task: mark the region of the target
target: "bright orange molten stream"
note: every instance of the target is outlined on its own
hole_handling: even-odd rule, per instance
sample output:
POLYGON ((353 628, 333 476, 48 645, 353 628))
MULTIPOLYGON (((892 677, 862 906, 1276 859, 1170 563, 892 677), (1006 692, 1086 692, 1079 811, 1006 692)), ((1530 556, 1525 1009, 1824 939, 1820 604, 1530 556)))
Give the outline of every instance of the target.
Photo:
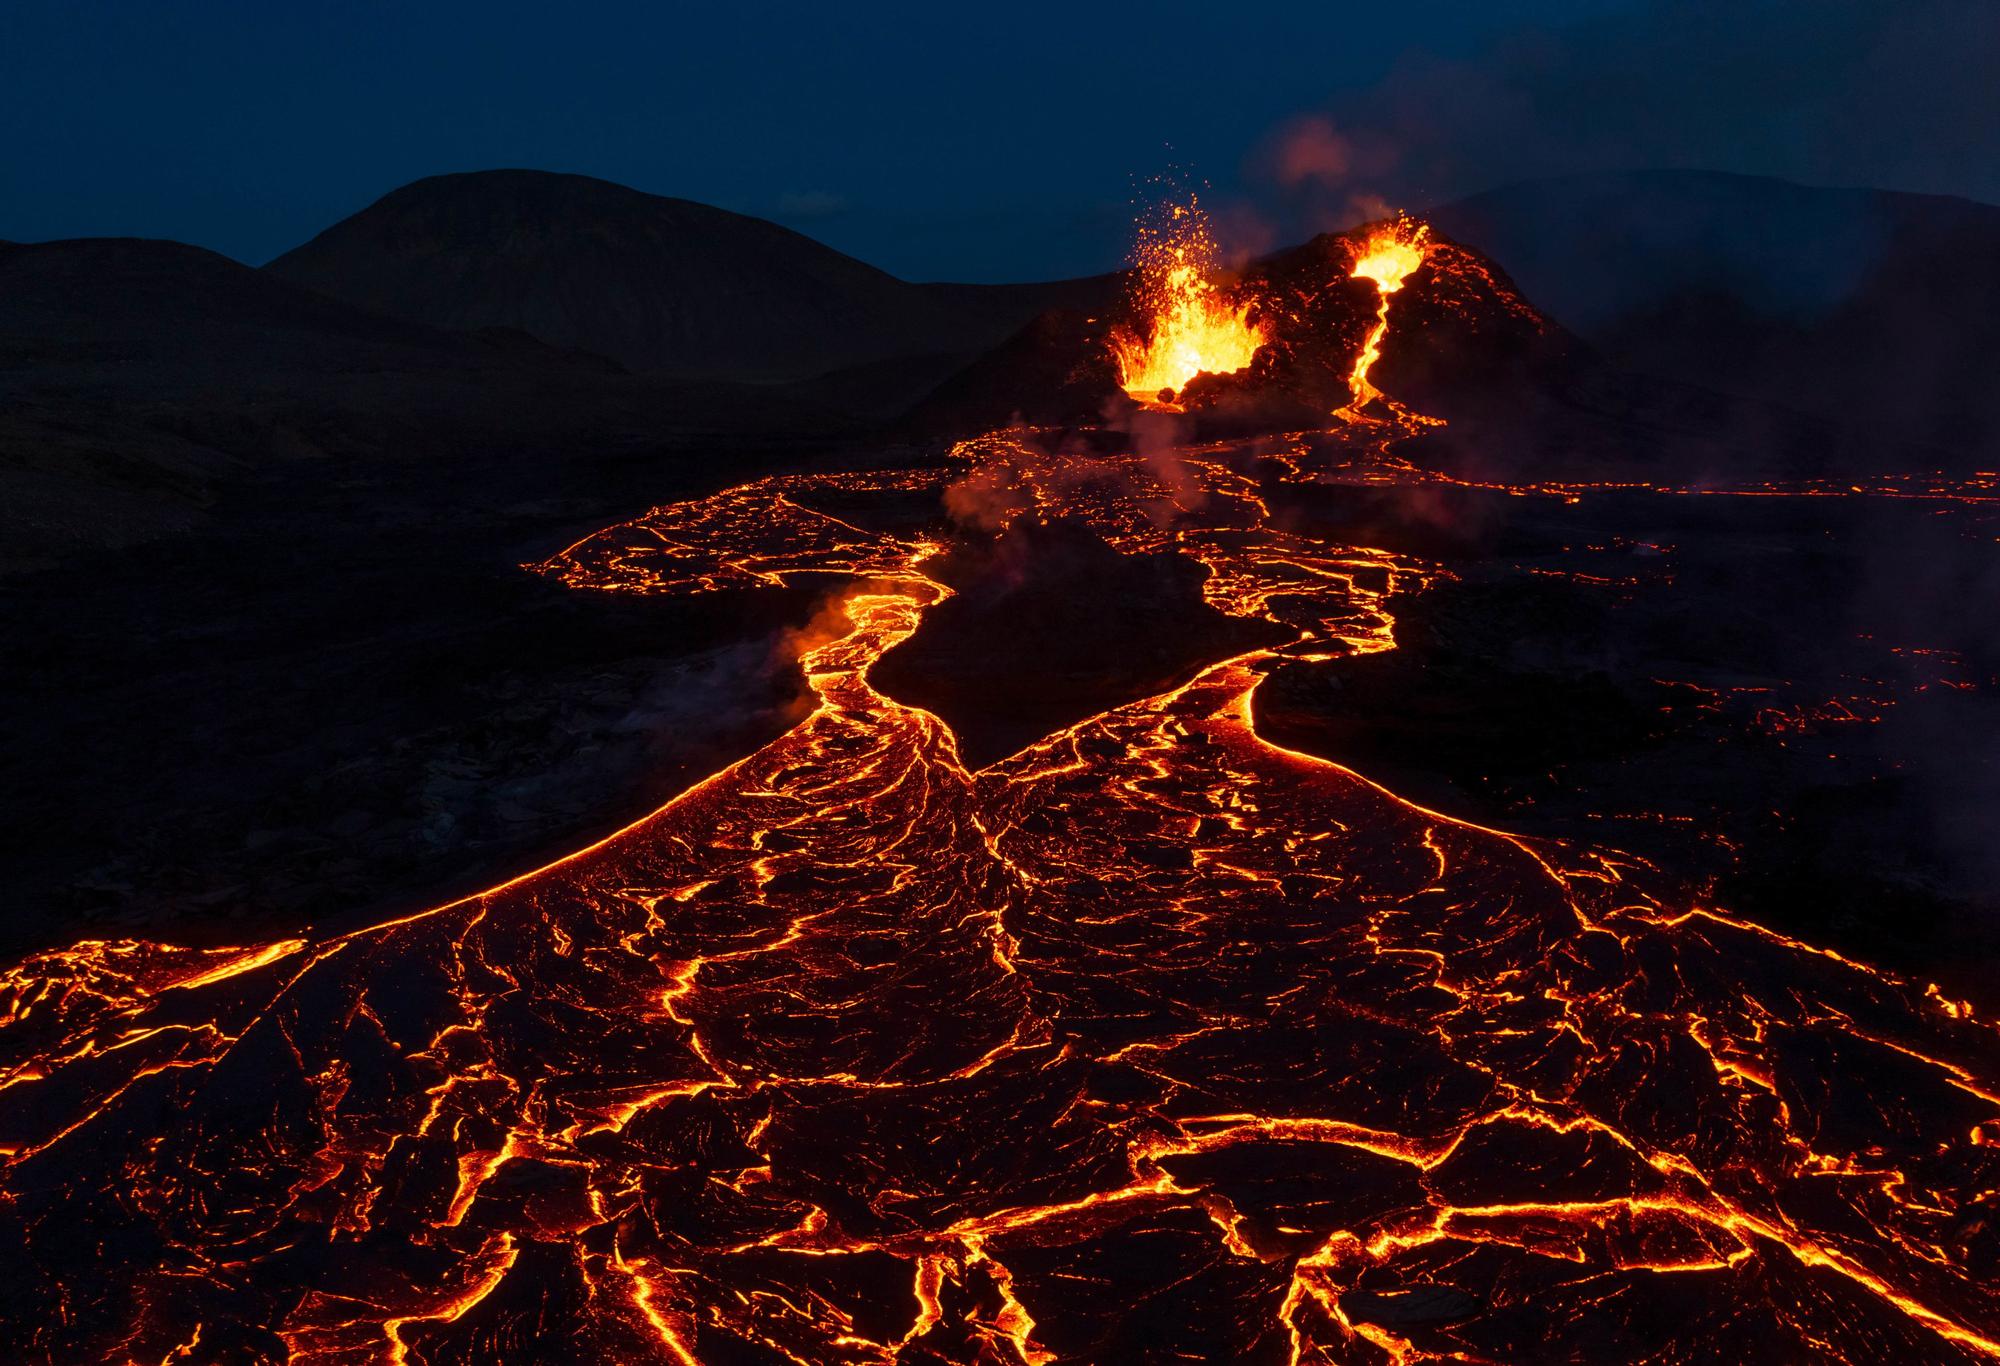
POLYGON ((761 478, 591 535, 537 568, 580 590, 677 596, 846 579, 843 632, 799 651, 816 707, 788 733, 599 843, 480 895, 360 930, 223 950, 92 940, 0 969, 0 1360, 380 1366, 791 1361, 841 1366, 1041 1366, 1168 1358, 1316 1366, 1556 1361, 1973 1365, 2000 1359, 1994 1192, 2000 1185, 2000 1038, 1971 1005, 1726 914, 1629 855, 1456 821, 1259 734, 1255 692, 1272 666, 1395 648, 1393 606, 1420 597, 1445 567, 1288 527, 1266 496, 1321 483, 1415 429, 1396 411, 1279 452, 1252 441, 1187 453, 1180 485, 1135 451, 1091 462, 1092 479, 1007 432, 959 445, 952 473, 926 468, 761 478), (1079 519, 1122 553, 1192 557, 1213 608, 1278 627, 1282 642, 1214 662, 1182 686, 1096 714, 975 771, 939 718, 875 691, 868 670, 949 596, 937 534, 867 530, 819 508, 934 494, 955 474, 1013 485, 1024 517, 1079 519))
POLYGON ((1216 243, 1197 201, 1172 208, 1160 226, 1142 229, 1137 253, 1139 265, 1138 302, 1151 321, 1145 338, 1126 328, 1115 330, 1111 342, 1123 389, 1134 399, 1153 404, 1169 391, 1176 393, 1199 373, 1226 374, 1245 369, 1266 339, 1263 329, 1249 319, 1250 304, 1230 299, 1213 283, 1219 261, 1216 243))
POLYGON ((1377 317, 1349 378, 1353 397, 1343 415, 1354 416, 1368 403, 1383 396, 1370 382, 1369 371, 1378 357, 1388 329, 1391 296, 1402 288, 1406 278, 1422 265, 1429 250, 1427 226, 1402 217, 1373 231, 1367 238, 1351 271, 1352 278, 1367 278, 1376 282, 1379 298, 1377 317))
POLYGON ((1396 615, 1452 573, 1450 566, 1325 536, 1295 514, 1329 485, 1439 482, 1392 452, 1424 421, 1392 406, 1383 417, 1273 444, 1260 437, 1183 452, 1052 456, 1020 429, 960 443, 948 464, 761 477, 591 534, 535 569, 580 591, 673 598, 840 584, 840 625, 795 640, 811 710, 787 732, 602 841, 475 896, 362 928, 221 949, 93 939, 0 966, 0 1362, 259 1366, 724 1366, 1074 1366, 1179 1361, 1329 1366, 1552 1362, 1977 1366, 2000 1357, 2000 1030, 1972 1004, 1741 919, 1630 854, 1455 820, 1260 732, 1259 689, 1274 669, 1397 648, 1396 615), (1124 555, 1187 557, 1212 610, 1268 626, 1266 645, 1212 661, 1179 686, 1108 708, 975 769, 942 719, 876 690, 869 671, 954 593, 942 564, 959 533, 906 511, 974 481, 1037 522, 1075 521, 1124 555))

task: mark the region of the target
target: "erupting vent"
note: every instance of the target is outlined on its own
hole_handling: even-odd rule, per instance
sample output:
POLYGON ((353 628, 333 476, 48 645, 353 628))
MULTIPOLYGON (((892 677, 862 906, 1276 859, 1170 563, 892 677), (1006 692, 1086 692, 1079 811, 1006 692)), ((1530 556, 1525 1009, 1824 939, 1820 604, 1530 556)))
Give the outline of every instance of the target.
POLYGON ((1142 226, 1138 248, 1138 308, 1149 320, 1145 337, 1121 327, 1111 337, 1123 389, 1137 401, 1171 406, 1174 395, 1199 373, 1230 374, 1247 367, 1266 338, 1262 327, 1250 319, 1251 305, 1232 299, 1215 284, 1219 257, 1215 240, 1197 200, 1171 209, 1158 226, 1142 226))
MULTIPOLYGON (((958 444, 947 462, 759 477, 591 534, 534 569, 581 592, 683 598, 839 587, 839 608, 788 640, 809 704, 791 729, 605 839, 477 895, 365 927, 221 949, 95 938, 0 967, 0 1362, 226 1362, 234 1366, 488 1366, 564 1362, 978 1366, 1214 1361, 1320 1366, 1439 1366, 1452 1362, 1812 1362, 1968 1366, 2000 1359, 2000 1034, 1965 1001, 1727 914, 1642 858, 1456 820, 1260 731, 1259 689, 1279 673, 1397 649, 1396 619, 1454 576, 1453 565, 1315 530, 1330 497, 1396 487, 1416 500, 1453 481, 1402 454, 1427 422, 1369 385, 1395 293, 1430 257, 1424 304, 1484 276, 1473 257, 1404 220, 1370 234, 1350 268, 1380 294, 1343 421, 1322 432, 1222 438, 1167 456, 1101 432, 1088 456, 1021 425, 958 444), (870 671, 959 591, 953 555, 1009 519, 1066 525, 1110 554, 1183 563, 1208 612, 1243 627, 1178 685, 1088 715, 979 766, 940 717, 878 689, 870 671)), ((1267 337, 1212 281, 1213 243, 1191 205, 1145 248, 1151 336, 1119 340, 1124 385, 1139 397, 1245 367, 1267 337)), ((1358 293, 1316 247, 1309 280, 1262 288, 1271 328, 1296 296, 1327 298, 1321 412, 1346 369, 1358 293)), ((984 696, 1001 696, 1061 657, 1053 627, 1013 639, 984 696)), ((1615 486, 1490 486, 1550 496, 1615 486)))
POLYGON ((1366 278, 1375 281, 1379 296, 1377 317, 1350 376, 1351 404, 1341 415, 1352 419, 1370 402, 1384 397, 1368 378, 1388 330, 1391 296, 1402 288, 1408 276, 1423 264, 1429 250, 1427 226, 1402 216, 1369 234, 1351 271, 1352 278, 1366 278))

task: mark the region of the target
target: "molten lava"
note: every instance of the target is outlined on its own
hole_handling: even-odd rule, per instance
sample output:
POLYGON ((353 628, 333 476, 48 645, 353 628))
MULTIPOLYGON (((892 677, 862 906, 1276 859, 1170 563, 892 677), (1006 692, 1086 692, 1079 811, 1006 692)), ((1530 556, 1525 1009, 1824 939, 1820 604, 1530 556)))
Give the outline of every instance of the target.
POLYGON ((1350 377, 1351 403, 1340 415, 1355 418, 1369 402, 1384 397, 1368 378, 1388 331, 1391 296, 1402 288, 1407 278, 1423 264, 1429 250, 1427 225, 1401 217, 1372 231, 1365 240, 1350 273, 1352 278, 1365 278, 1376 282, 1379 298, 1376 320, 1357 359, 1350 377))
MULTIPOLYGON (((1018 429, 959 444, 951 465, 763 477, 591 534, 535 569, 580 591, 682 597, 839 583, 842 629, 797 640, 812 709, 788 732, 599 843, 477 895, 365 928, 221 950, 102 939, 38 953, 0 973, 0 1361, 335 1366, 796 1362, 828 1366, 974 1366, 1221 1361, 1293 1366, 1428 1366, 1450 1362, 1812 1362, 1967 1366, 2000 1358, 2000 1033, 1968 1003, 1730 915, 1629 854, 1457 821, 1259 733, 1256 691, 1278 664, 1396 649, 1395 615, 1452 569, 1316 534, 1279 501, 1361 465, 1370 482, 1422 482, 1392 451, 1424 420, 1390 411, 1280 448, 1257 438, 1182 454, 1051 458, 1018 429), (1015 516, 1077 521, 1120 553, 1193 559, 1211 608, 1281 628, 1176 688, 1105 710, 975 769, 939 717, 877 691, 869 670, 948 597, 948 520, 908 514, 970 485, 1015 516)), ((1388 299, 1423 259, 1421 230, 1402 229, 1355 265, 1388 299)))
POLYGON ((1122 385, 1128 395, 1144 403, 1172 406, 1172 396, 1198 374, 1230 374, 1247 367, 1266 338, 1262 327, 1250 319, 1251 304, 1231 299, 1216 283, 1220 260, 1215 240, 1197 200, 1172 208, 1159 225, 1141 228, 1135 301, 1147 319, 1145 337, 1124 326, 1114 331, 1111 342, 1122 385))

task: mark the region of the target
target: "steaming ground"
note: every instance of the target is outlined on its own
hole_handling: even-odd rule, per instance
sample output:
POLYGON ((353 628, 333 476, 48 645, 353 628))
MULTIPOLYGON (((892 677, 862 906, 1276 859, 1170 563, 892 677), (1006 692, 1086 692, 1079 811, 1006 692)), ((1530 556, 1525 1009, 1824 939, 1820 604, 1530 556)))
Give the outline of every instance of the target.
POLYGON ((1957 605, 1988 600, 2000 506, 1869 498, 1782 499, 1631 492, 1566 500, 1435 489, 1407 496, 1358 493, 1313 514, 1328 533, 1440 558, 1453 574, 1399 611, 1397 651, 1279 670, 1258 694, 1260 724, 1283 743, 1346 762, 1428 805, 1477 821, 1639 850, 1709 884, 1718 899, 1783 928, 1916 973, 1943 974, 1977 995, 2000 954, 2000 918, 1990 840, 2000 764, 2000 674, 1987 631, 1957 605))

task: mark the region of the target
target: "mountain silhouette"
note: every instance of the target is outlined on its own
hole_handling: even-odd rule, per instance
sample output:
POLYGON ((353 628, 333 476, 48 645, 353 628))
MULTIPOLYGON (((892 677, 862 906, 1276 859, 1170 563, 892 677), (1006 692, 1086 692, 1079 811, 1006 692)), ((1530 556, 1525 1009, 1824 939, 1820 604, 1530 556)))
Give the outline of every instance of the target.
POLYGON ((749 380, 796 379, 897 357, 978 352, 1000 341, 1045 308, 1102 292, 1101 280, 1034 285, 911 284, 774 223, 685 200, 657 196, 589 177, 524 170, 501 170, 428 177, 401 188, 268 264, 266 272, 373 311, 441 327, 513 326, 557 346, 599 352, 634 370, 749 380))
POLYGON ((2000 441, 2000 330, 2000 208, 1955 198, 1867 189, 1817 189, 1770 178, 1692 171, 1591 174, 1509 185, 1425 213, 1441 232, 1476 245, 1502 265, 1531 300, 1620 365, 1833 418, 1892 424, 1910 437, 1966 448, 2000 441))
POLYGON ((601 356, 563 351, 515 330, 452 331, 369 312, 195 246, 146 239, 80 239, 0 248, 0 569, 51 561, 81 550, 134 544, 197 526, 222 490, 283 465, 382 460, 402 466, 515 455, 562 460, 669 439, 689 429, 755 431, 789 420, 799 400, 766 387, 629 374, 601 356))

